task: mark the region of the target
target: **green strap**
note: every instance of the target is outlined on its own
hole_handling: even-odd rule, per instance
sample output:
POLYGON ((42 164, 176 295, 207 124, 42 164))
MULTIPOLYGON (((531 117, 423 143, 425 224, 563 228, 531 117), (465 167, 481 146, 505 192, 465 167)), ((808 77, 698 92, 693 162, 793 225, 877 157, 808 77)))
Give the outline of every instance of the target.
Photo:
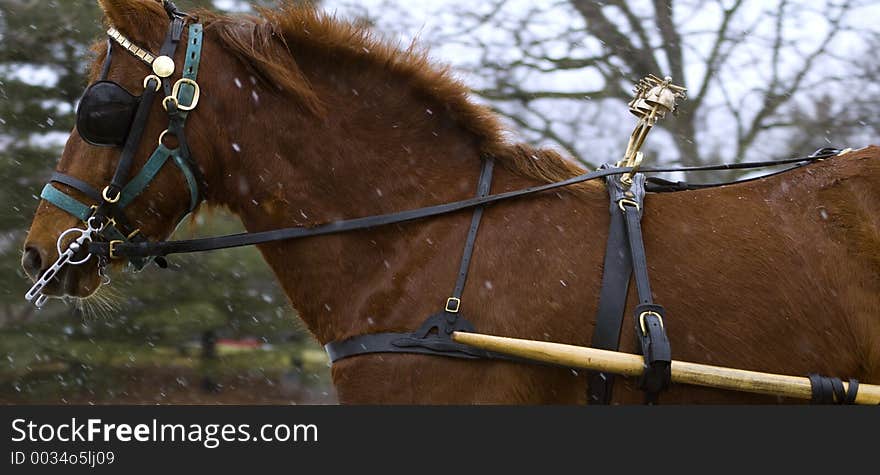
MULTIPOLYGON (((41 193, 40 197, 59 208, 76 217, 82 221, 86 221, 92 214, 93 208, 84 204, 67 194, 57 189, 51 184, 46 184, 41 193)), ((112 239, 126 240, 126 237, 118 230, 112 226, 107 228, 103 231, 112 239)))
POLYGON ((80 202, 67 194, 60 191, 51 184, 46 184, 41 193, 40 197, 81 220, 85 221, 92 215, 92 208, 80 202))
MULTIPOLYGON (((201 24, 192 24, 189 30, 188 43, 182 77, 196 82, 200 61, 203 36, 203 28, 201 24)), ((195 89, 191 84, 186 83, 181 83, 177 95, 178 104, 190 105, 194 99, 195 89)), ((180 111, 183 120, 188 115, 188 111, 180 111)))
POLYGON ((174 162, 179 168, 187 181, 190 191, 190 203, 189 212, 192 212, 198 204, 199 193, 198 192, 198 184, 194 175, 188 164, 179 154, 175 153, 173 156, 174 162))
MULTIPOLYGON (((188 163, 175 152, 160 143, 140 172, 124 187, 118 207, 125 209, 151 183, 169 157, 173 157, 175 163, 181 170, 190 189, 191 201, 189 211, 195 210, 198 200, 198 184, 188 163)), ((200 61, 203 38, 203 28, 201 24, 190 25, 188 43, 182 77, 195 81, 197 77, 200 61)), ((179 104, 191 104, 196 90, 189 84, 181 82, 177 98, 179 104)), ((180 110, 181 118, 186 119, 187 111, 180 110)))
POLYGON ((138 173, 124 188, 121 193, 121 197, 118 205, 120 209, 124 209, 138 196, 143 192, 146 187, 150 184, 167 160, 172 155, 172 151, 160 143, 147 162, 138 173))

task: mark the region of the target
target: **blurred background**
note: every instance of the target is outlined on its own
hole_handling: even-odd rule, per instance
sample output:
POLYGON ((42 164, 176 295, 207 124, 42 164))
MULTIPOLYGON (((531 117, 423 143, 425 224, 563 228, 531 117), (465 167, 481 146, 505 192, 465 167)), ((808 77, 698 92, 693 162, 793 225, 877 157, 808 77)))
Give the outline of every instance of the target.
MULTIPOLYGON (((677 116, 661 122, 644 149, 648 161, 689 165, 799 156, 827 146, 857 148, 880 141, 880 31, 878 2, 859 0, 604 0, 531 0, 437 1, 377 0, 354 2, 323 0, 317 7, 370 26, 380 35, 406 46, 415 39, 439 62, 451 65, 457 76, 474 90, 473 100, 487 104, 504 117, 514 139, 554 148, 589 168, 620 158, 636 120, 626 112, 633 83, 649 73, 671 76, 690 91, 677 116)), ((137 274, 115 274, 107 296, 80 305, 54 300, 38 312, 22 298, 30 284, 19 267, 21 243, 43 187, 73 126, 76 103, 86 85, 84 72, 91 59, 88 47, 102 35, 101 13, 95 0, 0 0, 0 299, 0 403, 98 404, 115 403, 213 403, 316 404, 335 403, 326 356, 302 325, 255 248, 173 257, 169 271, 151 267, 137 274)), ((236 217, 210 210, 178 228, 176 239, 242 231, 236 217)), ((180 8, 206 7, 237 14, 254 13, 254 6, 273 7, 276 1, 178 0, 180 8)), ((732 178, 721 174, 690 179, 732 178)))

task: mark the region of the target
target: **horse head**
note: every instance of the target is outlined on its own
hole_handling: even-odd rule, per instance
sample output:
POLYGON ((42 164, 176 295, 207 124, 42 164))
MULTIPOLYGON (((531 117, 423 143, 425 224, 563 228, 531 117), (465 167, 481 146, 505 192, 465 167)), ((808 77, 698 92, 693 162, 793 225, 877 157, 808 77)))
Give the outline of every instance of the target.
MULTIPOLYGON (((42 290, 42 295, 88 297, 100 287, 102 269, 110 263, 91 256, 80 243, 78 252, 72 253, 67 262, 83 262, 78 265, 57 265, 60 257, 77 237, 86 236, 81 241, 140 241, 162 239, 171 234, 179 222, 200 203, 204 193, 203 178, 208 170, 194 158, 206 159, 212 122, 206 118, 207 100, 193 113, 199 99, 199 88, 191 71, 183 71, 194 64, 185 57, 200 48, 201 30, 192 30, 193 19, 176 10, 172 3, 153 0, 98 0, 109 26, 108 38, 93 47, 97 57, 91 66, 90 83, 77 107, 77 124, 67 141, 54 174, 44 189, 24 245, 22 267, 35 282, 55 264, 57 268, 42 290)), ((114 266, 122 265, 123 259, 111 260, 114 266)), ((146 262, 131 262, 139 268, 146 262)))

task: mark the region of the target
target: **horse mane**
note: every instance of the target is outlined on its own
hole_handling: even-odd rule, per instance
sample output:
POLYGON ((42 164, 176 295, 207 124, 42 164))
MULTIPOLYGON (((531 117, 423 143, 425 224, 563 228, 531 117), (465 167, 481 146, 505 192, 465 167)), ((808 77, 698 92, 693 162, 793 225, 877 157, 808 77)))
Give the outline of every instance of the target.
POLYGON ((302 45, 330 57, 367 61, 407 81, 416 91, 444 106, 452 119, 477 138, 481 152, 494 157, 515 173, 543 182, 559 181, 583 173, 583 169, 553 150, 536 148, 522 143, 512 144, 505 139, 508 133, 492 109, 469 101, 470 90, 454 77, 448 66, 439 66, 430 60, 426 51, 417 48, 415 42, 406 49, 377 37, 367 26, 344 21, 310 6, 285 4, 277 10, 259 9, 259 16, 248 15, 226 16, 206 11, 199 12, 199 16, 207 29, 216 31, 225 48, 248 66, 259 80, 291 95, 306 112, 320 116, 325 112, 322 102, 298 66, 291 52, 291 45, 302 45))

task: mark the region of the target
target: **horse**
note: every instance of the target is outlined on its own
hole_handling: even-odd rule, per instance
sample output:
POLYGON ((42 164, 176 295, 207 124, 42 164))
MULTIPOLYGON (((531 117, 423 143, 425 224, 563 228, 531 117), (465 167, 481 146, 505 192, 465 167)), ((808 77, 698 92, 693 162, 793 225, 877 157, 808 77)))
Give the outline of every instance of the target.
MULTIPOLYGON (((474 194, 483 156, 493 157, 496 167, 491 192, 498 193, 561 180, 584 173, 579 166, 555 151, 515 142, 492 111, 471 101, 468 89, 416 47, 405 49, 381 39, 361 25, 349 23, 307 7, 289 5, 254 16, 225 16, 202 10, 197 16, 204 25, 199 107, 188 116, 187 139, 202 179, 202 205, 228 208, 251 233, 289 226, 311 227, 339 219, 376 215, 470 198, 474 194)), ((666 328, 675 359, 802 376, 816 371, 880 384, 880 212, 880 148, 872 146, 777 175, 730 186, 647 195, 642 223, 654 298, 667 308, 666 328)), ((593 181, 527 198, 500 202, 485 208, 460 311, 482 333, 589 346, 594 326, 610 216, 605 184, 593 181)), ((369 333, 413 331, 448 298, 472 215, 457 213, 343 234, 261 244, 259 250, 313 337, 322 344, 369 333)), ((453 359, 430 355, 374 353, 334 362, 331 375, 341 404, 585 404, 586 373, 513 361, 453 359)), ((126 210, 127 218, 150 240, 166 239, 189 207, 188 185, 181 174, 166 166, 126 210)), ((161 4, 152 0, 100 0, 105 20, 133 42, 155 52, 161 44, 169 22, 161 4)), ((39 203, 24 245, 22 266, 34 280, 57 258, 56 240, 80 221, 45 201, 39 203)), ((120 156, 119 149, 90 146, 73 130, 56 169, 100 189, 110 180, 120 156)), ((783 398, 674 385, 661 395, 662 403, 791 403, 783 398)), ((83 265, 65 267, 45 292, 86 299, 102 287, 95 259, 83 265)), ((116 53, 106 76, 131 91, 141 91, 148 70, 136 56, 116 53)), ((142 167, 167 123, 157 100, 134 158, 133 171, 142 167)), ((634 380, 617 379, 613 404, 642 403, 642 394, 634 380)), ((639 353, 632 325, 623 325, 620 351, 639 353)), ((97 43, 90 78, 97 79, 108 44, 97 43)), ((57 187, 85 202, 90 198, 61 183, 57 187)), ((629 291, 628 308, 636 306, 635 292, 629 291)))

